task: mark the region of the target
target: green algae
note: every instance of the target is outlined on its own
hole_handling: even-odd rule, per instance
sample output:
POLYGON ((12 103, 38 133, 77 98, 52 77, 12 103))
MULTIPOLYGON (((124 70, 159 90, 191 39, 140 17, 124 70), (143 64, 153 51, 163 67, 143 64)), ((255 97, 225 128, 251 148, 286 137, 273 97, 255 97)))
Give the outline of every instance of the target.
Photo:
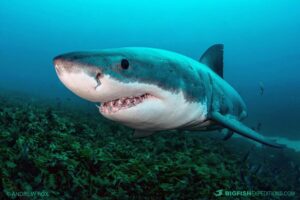
MULTIPOLYGON (((250 143, 236 139, 231 142, 226 143, 218 139, 186 132, 168 131, 143 139, 132 139, 132 130, 104 119, 97 112, 85 113, 75 109, 61 109, 63 104, 31 102, 12 100, 2 96, 0 111, 0 179, 0 198, 7 198, 18 199, 18 197, 9 195, 13 192, 24 191, 46 191, 51 199, 97 199, 101 198, 114 199, 225 199, 229 197, 217 197, 213 194, 218 190, 251 190, 294 191, 299 194, 300 190, 299 154, 291 150, 280 151, 267 148, 253 148, 250 143), (242 159, 250 148, 254 158, 242 159)), ((265 197, 251 197, 251 199, 262 199, 265 197)), ((25 199, 32 199, 32 197, 21 197, 25 199)))

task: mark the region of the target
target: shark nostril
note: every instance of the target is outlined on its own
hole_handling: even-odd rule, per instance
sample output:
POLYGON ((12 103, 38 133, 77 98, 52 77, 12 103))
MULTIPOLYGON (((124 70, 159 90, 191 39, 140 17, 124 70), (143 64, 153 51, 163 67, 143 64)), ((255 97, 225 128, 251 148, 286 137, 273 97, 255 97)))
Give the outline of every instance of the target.
POLYGON ((63 58, 62 60, 61 56, 58 56, 54 58, 53 61, 54 65, 61 65, 63 62, 63 58))

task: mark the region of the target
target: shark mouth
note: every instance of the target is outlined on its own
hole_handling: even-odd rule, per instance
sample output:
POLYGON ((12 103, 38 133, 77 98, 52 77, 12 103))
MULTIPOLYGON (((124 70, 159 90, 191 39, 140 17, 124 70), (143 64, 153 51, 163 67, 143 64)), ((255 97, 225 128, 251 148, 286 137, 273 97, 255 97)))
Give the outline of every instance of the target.
POLYGON ((117 112, 120 110, 122 110, 130 108, 142 103, 143 102, 147 99, 148 99, 155 96, 148 93, 142 94, 144 95, 133 97, 135 96, 127 97, 123 97, 119 99, 117 99, 102 103, 100 107, 97 106, 100 110, 101 113, 108 114, 112 114, 117 112))

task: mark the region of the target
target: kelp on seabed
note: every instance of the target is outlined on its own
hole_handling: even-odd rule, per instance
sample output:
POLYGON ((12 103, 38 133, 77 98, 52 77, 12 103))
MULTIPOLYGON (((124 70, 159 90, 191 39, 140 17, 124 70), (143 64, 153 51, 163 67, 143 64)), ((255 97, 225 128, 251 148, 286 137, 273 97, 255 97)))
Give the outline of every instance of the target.
MULTIPOLYGON (((214 198, 214 192, 220 189, 227 190, 237 190, 294 191, 300 194, 300 157, 298 153, 288 149, 282 151, 269 148, 254 148, 250 143, 236 139, 226 142, 201 135, 169 131, 142 139, 132 139, 132 130, 108 121, 100 117, 98 113, 84 113, 73 108, 62 109, 66 103, 59 100, 53 103, 41 103, 37 101, 28 101, 21 98, 12 98, 1 96, 0 117, 0 192, 1 199, 5 197, 16 198, 8 195, 12 192, 25 191, 46 191, 50 197, 65 199, 75 196, 80 199, 103 197, 116 198, 168 198, 172 199, 185 198, 214 198)), ((251 197, 251 199, 263 199, 263 197, 251 197)))

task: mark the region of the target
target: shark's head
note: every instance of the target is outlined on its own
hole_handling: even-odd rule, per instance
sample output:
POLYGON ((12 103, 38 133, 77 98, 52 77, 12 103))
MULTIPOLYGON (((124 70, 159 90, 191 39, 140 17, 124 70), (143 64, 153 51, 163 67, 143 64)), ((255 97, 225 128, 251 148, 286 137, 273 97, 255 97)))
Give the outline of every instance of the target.
POLYGON ((100 103, 99 110, 103 116, 112 120, 120 122, 137 129, 146 129, 150 130, 161 129, 170 129, 190 122, 189 120, 193 118, 197 115, 205 117, 207 111, 205 105, 206 100, 204 97, 205 87, 196 71, 192 66, 192 59, 173 53, 161 50, 144 48, 120 48, 89 52, 75 52, 61 55, 54 58, 54 64, 58 76, 65 86, 79 96, 90 101, 100 103))

